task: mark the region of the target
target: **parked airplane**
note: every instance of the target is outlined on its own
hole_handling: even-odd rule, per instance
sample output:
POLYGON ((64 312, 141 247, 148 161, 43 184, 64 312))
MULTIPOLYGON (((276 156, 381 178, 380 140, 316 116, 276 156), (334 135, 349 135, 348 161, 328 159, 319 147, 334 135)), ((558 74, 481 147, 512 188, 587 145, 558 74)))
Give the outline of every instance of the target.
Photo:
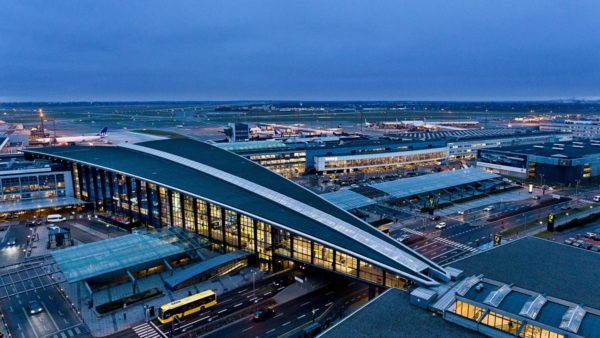
POLYGON ((93 135, 69 136, 53 138, 41 138, 36 140, 37 142, 44 143, 72 144, 73 143, 89 142, 96 141, 103 139, 107 135, 108 127, 103 127, 97 134, 93 135))

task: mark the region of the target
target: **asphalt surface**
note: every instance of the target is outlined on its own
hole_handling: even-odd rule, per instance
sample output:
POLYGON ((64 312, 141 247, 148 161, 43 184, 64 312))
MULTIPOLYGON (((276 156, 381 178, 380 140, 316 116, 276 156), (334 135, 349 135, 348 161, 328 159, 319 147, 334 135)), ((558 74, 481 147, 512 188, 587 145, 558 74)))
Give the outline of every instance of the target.
POLYGON ((365 285, 355 282, 347 280, 343 280, 320 289, 278 306, 274 307, 276 314, 272 317, 259 322, 255 321, 249 316, 233 324, 222 329, 212 332, 204 337, 210 338, 233 337, 277 337, 291 333, 313 322, 313 312, 316 319, 331 307, 338 306, 339 302, 352 301, 356 301, 362 296, 366 296, 367 288, 365 285))

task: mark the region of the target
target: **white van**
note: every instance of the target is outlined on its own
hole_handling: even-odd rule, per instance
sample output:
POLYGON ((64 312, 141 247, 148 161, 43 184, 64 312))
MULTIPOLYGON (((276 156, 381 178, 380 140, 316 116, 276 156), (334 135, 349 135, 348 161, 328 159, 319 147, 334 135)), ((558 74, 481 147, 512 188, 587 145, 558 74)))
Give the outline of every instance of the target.
POLYGON ((52 214, 47 216, 47 223, 53 223, 66 221, 66 218, 59 214, 52 214))
POLYGON ((600 195, 596 195, 598 196, 594 196, 593 199, 594 202, 600 202, 600 195))

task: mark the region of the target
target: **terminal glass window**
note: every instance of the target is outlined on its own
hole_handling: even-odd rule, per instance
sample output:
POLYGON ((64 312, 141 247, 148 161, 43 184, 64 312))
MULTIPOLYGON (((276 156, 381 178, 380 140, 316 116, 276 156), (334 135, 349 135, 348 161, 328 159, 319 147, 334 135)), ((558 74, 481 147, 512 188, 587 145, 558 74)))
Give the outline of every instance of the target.
POLYGON ((290 257, 291 255, 291 234, 287 231, 280 229, 273 229, 275 245, 275 251, 276 253, 290 257))
POLYGON ((261 221, 257 221, 257 249, 259 260, 262 263, 271 261, 272 253, 272 247, 271 234, 272 228, 270 224, 265 223, 261 221))
POLYGON ((457 300, 455 303, 455 313, 460 316, 470 319, 474 321, 478 321, 485 312, 485 309, 475 306, 469 303, 457 300))
POLYGON ((139 206, 137 192, 138 187, 135 179, 130 179, 130 194, 129 192, 130 199, 131 209, 134 213, 138 213, 139 211, 139 206))
POLYGON ((13 192, 19 192, 20 190, 19 179, 18 177, 16 178, 3 178, 2 181, 2 185, 3 193, 5 194, 13 192))
POLYGON ((379 284, 383 284, 383 270, 369 263, 360 260, 359 277, 362 279, 375 283, 379 284))
MULTIPOLYGON (((56 185, 55 180, 55 176, 53 175, 40 175, 39 178, 39 189, 42 190, 48 190, 55 189, 56 185)), ((64 186, 64 181, 63 184, 64 186)))
POLYGON ((197 228, 198 234, 208 237, 209 235, 208 209, 207 203, 204 201, 196 199, 197 216, 197 228))
POLYGON ((184 217, 185 229, 192 232, 195 232, 195 226, 194 213, 193 204, 194 200, 191 196, 183 195, 184 199, 184 217))
POLYGON ((138 186, 139 191, 139 195, 141 199, 138 203, 140 208, 140 213, 143 215, 147 216, 148 214, 148 208, 147 189, 147 185, 145 181, 139 181, 139 188, 138 186))
POLYGON ((159 187, 159 195, 161 208, 162 220, 162 224, 167 225, 171 224, 170 215, 169 200, 167 195, 167 191, 163 186, 159 187))
POLYGON ((37 191, 38 184, 37 180, 37 176, 25 176, 21 177, 21 188, 23 192, 37 191))
POLYGON ((249 217, 244 215, 240 215, 240 224, 241 230, 240 228, 241 238, 241 249, 244 249, 253 252, 255 251, 254 244, 254 232, 253 219, 249 217))
POLYGON ((531 324, 526 324, 519 334, 520 337, 531 338, 563 338, 565 337, 561 334, 550 331, 531 324))
POLYGON ((223 225, 222 220, 221 207, 210 203, 210 212, 211 234, 211 238, 216 241, 223 242, 223 225))
POLYGON ((293 235, 293 258, 306 262, 311 263, 311 241, 305 239, 299 236, 293 235))
POLYGON ((333 259, 334 261, 333 249, 324 246, 320 244, 315 242, 314 245, 314 264, 330 269, 333 269, 333 259))
POLYGON ((182 219, 181 202, 181 197, 180 193, 172 191, 171 193, 172 213, 173 225, 178 227, 182 227, 183 225, 182 219))
POLYGON ((87 180, 85 172, 86 172, 85 168, 84 167, 80 167, 78 172, 81 185, 80 187, 81 189, 81 195, 82 199, 87 200, 88 196, 87 185, 87 180))
POLYGON ((521 322, 513 318, 508 317, 494 312, 489 312, 483 319, 481 322, 483 324, 505 332, 515 335, 521 324, 521 322))
POLYGON ((147 189, 149 203, 148 205, 150 206, 152 211, 151 214, 151 219, 150 223, 153 225, 160 225, 160 217, 159 202, 159 198, 156 185, 148 182, 147 189))
POLYGON ((78 169, 77 165, 74 162, 72 165, 72 175, 74 183, 74 189, 75 197, 79 199, 81 198, 80 185, 78 169))
POLYGON ((225 227, 226 243, 230 246, 237 248, 238 246, 238 233, 237 214, 235 211, 225 210, 225 227))
POLYGON ((127 188, 126 177, 123 176, 118 174, 116 175, 117 179, 117 190, 119 194, 120 207, 123 209, 128 210, 129 208, 129 204, 127 192, 127 188))
POLYGON ((342 273, 354 276, 358 275, 357 274, 357 263, 358 265, 357 259, 349 255, 342 253, 338 251, 336 254, 336 271, 342 273))
POLYGON ((56 187, 60 188, 64 188, 65 187, 64 178, 64 174, 58 174, 54 177, 56 177, 56 187))
POLYGON ((390 287, 398 288, 406 291, 409 285, 409 281, 401 276, 392 273, 386 272, 385 273, 386 276, 385 281, 385 286, 390 287))

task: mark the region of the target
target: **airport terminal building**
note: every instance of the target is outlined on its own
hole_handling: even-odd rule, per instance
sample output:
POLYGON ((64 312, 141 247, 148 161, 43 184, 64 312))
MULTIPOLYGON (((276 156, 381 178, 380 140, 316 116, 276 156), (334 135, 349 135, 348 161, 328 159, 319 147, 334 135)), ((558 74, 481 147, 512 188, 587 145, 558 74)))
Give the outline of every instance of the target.
POLYGON ((247 159, 209 144, 187 139, 173 139, 115 146, 77 146, 24 149, 26 159, 47 159, 71 171, 75 197, 93 204, 94 209, 127 218, 131 222, 138 222, 149 227, 178 227, 198 234, 209 239, 213 250, 224 252, 233 252, 241 249, 254 254, 261 270, 278 270, 299 263, 321 268, 365 281, 373 285, 407 289, 410 285, 435 286, 454 277, 443 268, 352 215, 302 187, 247 159))

